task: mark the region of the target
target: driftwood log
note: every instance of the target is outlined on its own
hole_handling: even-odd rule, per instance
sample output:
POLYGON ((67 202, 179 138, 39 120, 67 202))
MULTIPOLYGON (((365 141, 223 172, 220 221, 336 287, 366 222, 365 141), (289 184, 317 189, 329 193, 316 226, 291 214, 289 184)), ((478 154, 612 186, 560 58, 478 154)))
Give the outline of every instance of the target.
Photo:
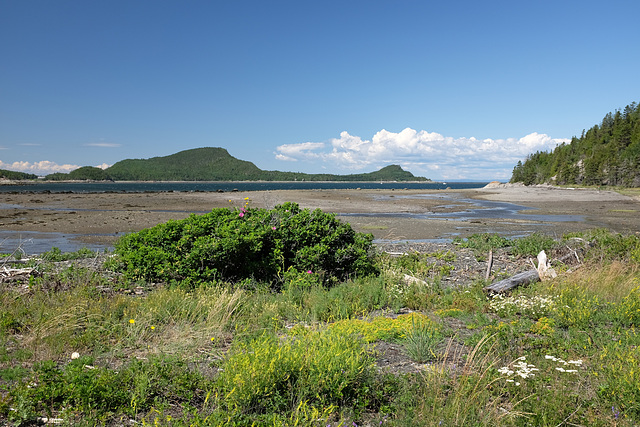
POLYGON ((503 280, 494 283, 485 287, 484 289, 487 293, 491 294, 502 293, 510 290, 516 287, 539 281, 540 280, 539 275, 537 270, 531 270, 529 271, 522 272, 503 280))
MULTIPOLYGON (((485 287, 483 290, 489 294, 494 294, 506 292, 519 286, 525 285, 549 278, 557 277, 555 271, 551 268, 545 252, 541 251, 538 255, 538 268, 516 274, 508 278, 491 284, 485 287)), ((574 258, 580 263, 579 256, 575 250, 571 250, 571 252, 559 258, 558 262, 566 263, 574 258)), ((490 272, 492 257, 490 257, 490 262, 487 274, 490 272)))
POLYGON ((31 276, 35 269, 33 268, 12 269, 4 267, 0 271, 0 283, 5 282, 20 280, 27 280, 31 276))

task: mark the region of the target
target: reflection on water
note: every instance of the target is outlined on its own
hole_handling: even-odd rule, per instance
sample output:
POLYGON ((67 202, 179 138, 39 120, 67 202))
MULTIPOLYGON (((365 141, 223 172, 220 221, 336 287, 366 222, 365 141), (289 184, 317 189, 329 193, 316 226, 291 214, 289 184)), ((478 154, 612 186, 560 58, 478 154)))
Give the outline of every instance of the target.
POLYGON ((54 247, 58 248, 63 252, 74 252, 83 248, 87 248, 93 251, 103 251, 111 248, 104 244, 92 244, 83 242, 78 239, 83 236, 77 234, 61 233, 51 233, 20 231, 8 231, 2 230, 0 233, 0 253, 9 254, 16 252, 29 255, 38 254, 49 251, 54 247))
POLYGON ((437 205, 434 209, 460 209, 460 202, 471 206, 463 210, 452 212, 399 213, 365 213, 339 214, 343 216, 378 216, 394 218, 438 219, 463 221, 487 219, 509 219, 521 221, 550 222, 579 222, 584 220, 584 216, 578 215, 556 215, 526 214, 520 212, 537 209, 507 202, 503 202, 466 198, 454 193, 432 194, 397 196, 377 196, 376 200, 409 199, 438 199, 449 204, 437 205))

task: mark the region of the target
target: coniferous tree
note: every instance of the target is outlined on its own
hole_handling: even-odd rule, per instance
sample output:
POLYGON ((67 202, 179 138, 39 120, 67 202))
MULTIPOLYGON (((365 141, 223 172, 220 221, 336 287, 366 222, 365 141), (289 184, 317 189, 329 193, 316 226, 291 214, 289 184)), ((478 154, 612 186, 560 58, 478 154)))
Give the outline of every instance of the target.
POLYGON ((580 138, 573 137, 571 143, 558 145, 552 152, 539 152, 528 156, 524 163, 519 161, 512 174, 511 182, 522 182, 527 185, 547 182, 561 184, 640 186, 640 105, 634 102, 621 110, 606 114, 600 123, 587 130, 583 130, 580 138))

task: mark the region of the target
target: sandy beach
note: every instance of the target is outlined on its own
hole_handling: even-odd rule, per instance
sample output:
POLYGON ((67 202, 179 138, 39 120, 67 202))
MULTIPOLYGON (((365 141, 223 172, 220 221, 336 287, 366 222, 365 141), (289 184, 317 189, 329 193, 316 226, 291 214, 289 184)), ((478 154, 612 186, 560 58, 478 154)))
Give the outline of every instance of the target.
POLYGON ((0 231, 6 235, 11 232, 60 233, 77 241, 107 246, 113 244, 119 234, 140 230, 173 219, 185 218, 192 213, 201 214, 219 207, 241 207, 247 197, 251 206, 269 208, 288 201, 296 202, 302 207, 336 213, 342 219, 349 222, 358 231, 372 233, 377 240, 406 240, 443 239, 485 232, 499 233, 509 237, 529 234, 536 231, 558 236, 566 232, 602 227, 625 233, 640 233, 640 200, 611 191, 601 191, 589 189, 564 189, 552 187, 528 187, 513 185, 496 184, 481 189, 467 190, 292 190, 222 193, 192 193, 176 192, 154 193, 48 194, 0 194, 0 231))

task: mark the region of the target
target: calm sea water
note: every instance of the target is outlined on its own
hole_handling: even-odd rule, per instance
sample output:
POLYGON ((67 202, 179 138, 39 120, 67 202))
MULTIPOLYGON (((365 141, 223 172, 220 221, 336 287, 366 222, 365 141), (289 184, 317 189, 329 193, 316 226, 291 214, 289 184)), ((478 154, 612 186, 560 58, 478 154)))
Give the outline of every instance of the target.
POLYGON ((488 182, 453 182, 449 183, 437 182, 325 182, 298 181, 294 182, 93 182, 85 183, 49 182, 14 185, 0 185, 0 193, 21 192, 50 193, 93 193, 116 192, 187 192, 246 191, 324 189, 418 189, 471 189, 484 187, 488 182))

